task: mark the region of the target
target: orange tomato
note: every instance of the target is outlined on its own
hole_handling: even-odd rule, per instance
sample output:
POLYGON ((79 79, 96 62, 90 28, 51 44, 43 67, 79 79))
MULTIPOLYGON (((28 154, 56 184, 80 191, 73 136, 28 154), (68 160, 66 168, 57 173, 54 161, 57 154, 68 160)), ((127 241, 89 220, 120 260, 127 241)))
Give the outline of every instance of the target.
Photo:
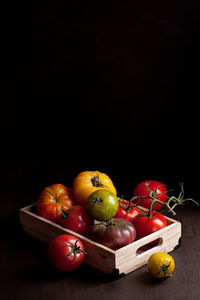
POLYGON ((117 193, 116 189, 111 179, 104 173, 102 173, 98 171, 85 171, 78 174, 73 183, 72 191, 73 195, 73 197, 78 204, 81 205, 86 206, 86 203, 89 196, 94 192, 101 189, 108 190, 114 194, 116 195, 117 193))
POLYGON ((68 188, 61 184, 54 184, 52 185, 47 187, 43 190, 38 199, 37 202, 36 206, 37 214, 51 221, 56 222, 58 221, 58 218, 62 211, 63 210, 65 211, 69 209, 73 204, 73 200, 71 194, 71 193, 68 188))

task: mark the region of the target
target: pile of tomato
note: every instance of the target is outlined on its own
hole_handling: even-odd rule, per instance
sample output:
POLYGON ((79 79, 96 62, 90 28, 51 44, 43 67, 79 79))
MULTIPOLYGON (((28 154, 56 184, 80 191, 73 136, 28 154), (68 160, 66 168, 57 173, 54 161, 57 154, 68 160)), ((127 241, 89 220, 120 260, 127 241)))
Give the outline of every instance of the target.
MULTIPOLYGON (((84 171, 77 175, 73 182, 72 188, 68 188, 62 184, 54 184, 45 188, 38 198, 36 207, 38 215, 74 232, 83 235, 108 247, 115 250, 120 248, 154 232, 167 226, 166 218, 157 211, 162 208, 167 199, 167 191, 165 185, 158 181, 152 180, 146 180, 136 185, 133 192, 133 196, 129 202, 117 196, 117 191, 112 181, 106 174, 96 171, 84 171)), ((54 266, 61 270, 70 271, 76 269, 84 260, 86 252, 83 244, 79 238, 72 234, 63 234, 54 239, 50 244, 48 251, 49 259, 54 266)))

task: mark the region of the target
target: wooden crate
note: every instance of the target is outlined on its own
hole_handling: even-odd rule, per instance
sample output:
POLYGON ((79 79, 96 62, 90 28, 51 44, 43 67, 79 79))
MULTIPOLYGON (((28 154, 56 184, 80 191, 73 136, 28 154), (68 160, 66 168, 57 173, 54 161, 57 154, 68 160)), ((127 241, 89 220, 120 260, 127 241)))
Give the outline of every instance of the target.
POLYGON ((87 254, 85 259, 85 263, 105 273, 114 274, 118 276, 127 274, 146 264, 151 255, 156 252, 170 252, 179 245, 179 241, 181 236, 181 223, 166 216, 168 226, 158 231, 151 234, 117 250, 113 250, 103 245, 93 241, 79 234, 65 228, 53 222, 47 220, 41 217, 36 214, 36 205, 32 204, 19 210, 20 221, 24 231, 33 237, 42 241, 43 242, 48 243, 57 236, 63 234, 71 234, 77 236, 84 243, 87 254), (159 244, 151 248, 148 243, 157 239, 159 239, 159 244))

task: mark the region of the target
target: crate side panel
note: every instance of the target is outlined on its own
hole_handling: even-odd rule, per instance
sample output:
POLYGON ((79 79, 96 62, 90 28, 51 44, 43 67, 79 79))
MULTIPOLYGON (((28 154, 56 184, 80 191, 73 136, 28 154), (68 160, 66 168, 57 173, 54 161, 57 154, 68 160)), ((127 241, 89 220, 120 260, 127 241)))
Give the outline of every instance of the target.
POLYGON ((48 243, 58 235, 68 233, 73 234, 82 240, 85 246, 87 253, 85 261, 87 264, 105 273, 112 273, 113 269, 119 269, 119 272, 126 274, 146 264, 151 254, 160 251, 170 252, 177 246, 181 235, 181 223, 170 218, 166 217, 169 226, 144 238, 115 251, 73 232, 45 219, 38 216, 35 212, 35 203, 20 210, 20 221, 24 229, 27 233, 35 238, 47 243, 48 243), (147 243, 161 237, 164 243, 153 248, 139 254, 138 248, 139 248, 147 243))
POLYGON ((147 236, 145 240, 144 238, 141 244, 136 242, 129 247, 120 249, 122 251, 116 252, 116 268, 118 268, 120 272, 126 274, 146 264, 147 264, 149 258, 153 253, 158 252, 170 252, 178 245, 181 234, 181 224, 177 223, 172 225, 175 225, 166 229, 169 229, 161 232, 157 231, 152 240, 152 236, 147 236), (137 250, 142 246, 156 239, 156 238, 160 238, 161 242, 160 244, 141 253, 137 250))
POLYGON ((76 236, 81 239, 84 244, 87 254, 85 258, 85 263, 105 273, 111 273, 115 267, 115 253, 112 249, 108 249, 102 245, 97 244, 99 243, 94 242, 87 238, 70 230, 63 228, 60 226, 51 222, 46 221, 32 213, 31 214, 21 209, 20 214, 20 221, 25 232, 26 232, 31 236, 43 242, 48 243, 57 236, 63 234, 72 234, 76 236))

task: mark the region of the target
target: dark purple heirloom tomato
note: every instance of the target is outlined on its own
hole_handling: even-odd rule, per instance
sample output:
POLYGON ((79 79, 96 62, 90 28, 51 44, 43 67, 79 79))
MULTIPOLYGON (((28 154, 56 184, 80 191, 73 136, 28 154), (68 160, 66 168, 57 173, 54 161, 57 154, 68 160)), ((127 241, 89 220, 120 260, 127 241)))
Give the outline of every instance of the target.
POLYGON ((131 243, 135 240, 136 236, 136 231, 134 225, 129 221, 125 219, 117 218, 113 218, 103 222, 93 225, 90 230, 90 238, 95 241, 100 243, 110 248, 115 250, 120 248, 131 243))

